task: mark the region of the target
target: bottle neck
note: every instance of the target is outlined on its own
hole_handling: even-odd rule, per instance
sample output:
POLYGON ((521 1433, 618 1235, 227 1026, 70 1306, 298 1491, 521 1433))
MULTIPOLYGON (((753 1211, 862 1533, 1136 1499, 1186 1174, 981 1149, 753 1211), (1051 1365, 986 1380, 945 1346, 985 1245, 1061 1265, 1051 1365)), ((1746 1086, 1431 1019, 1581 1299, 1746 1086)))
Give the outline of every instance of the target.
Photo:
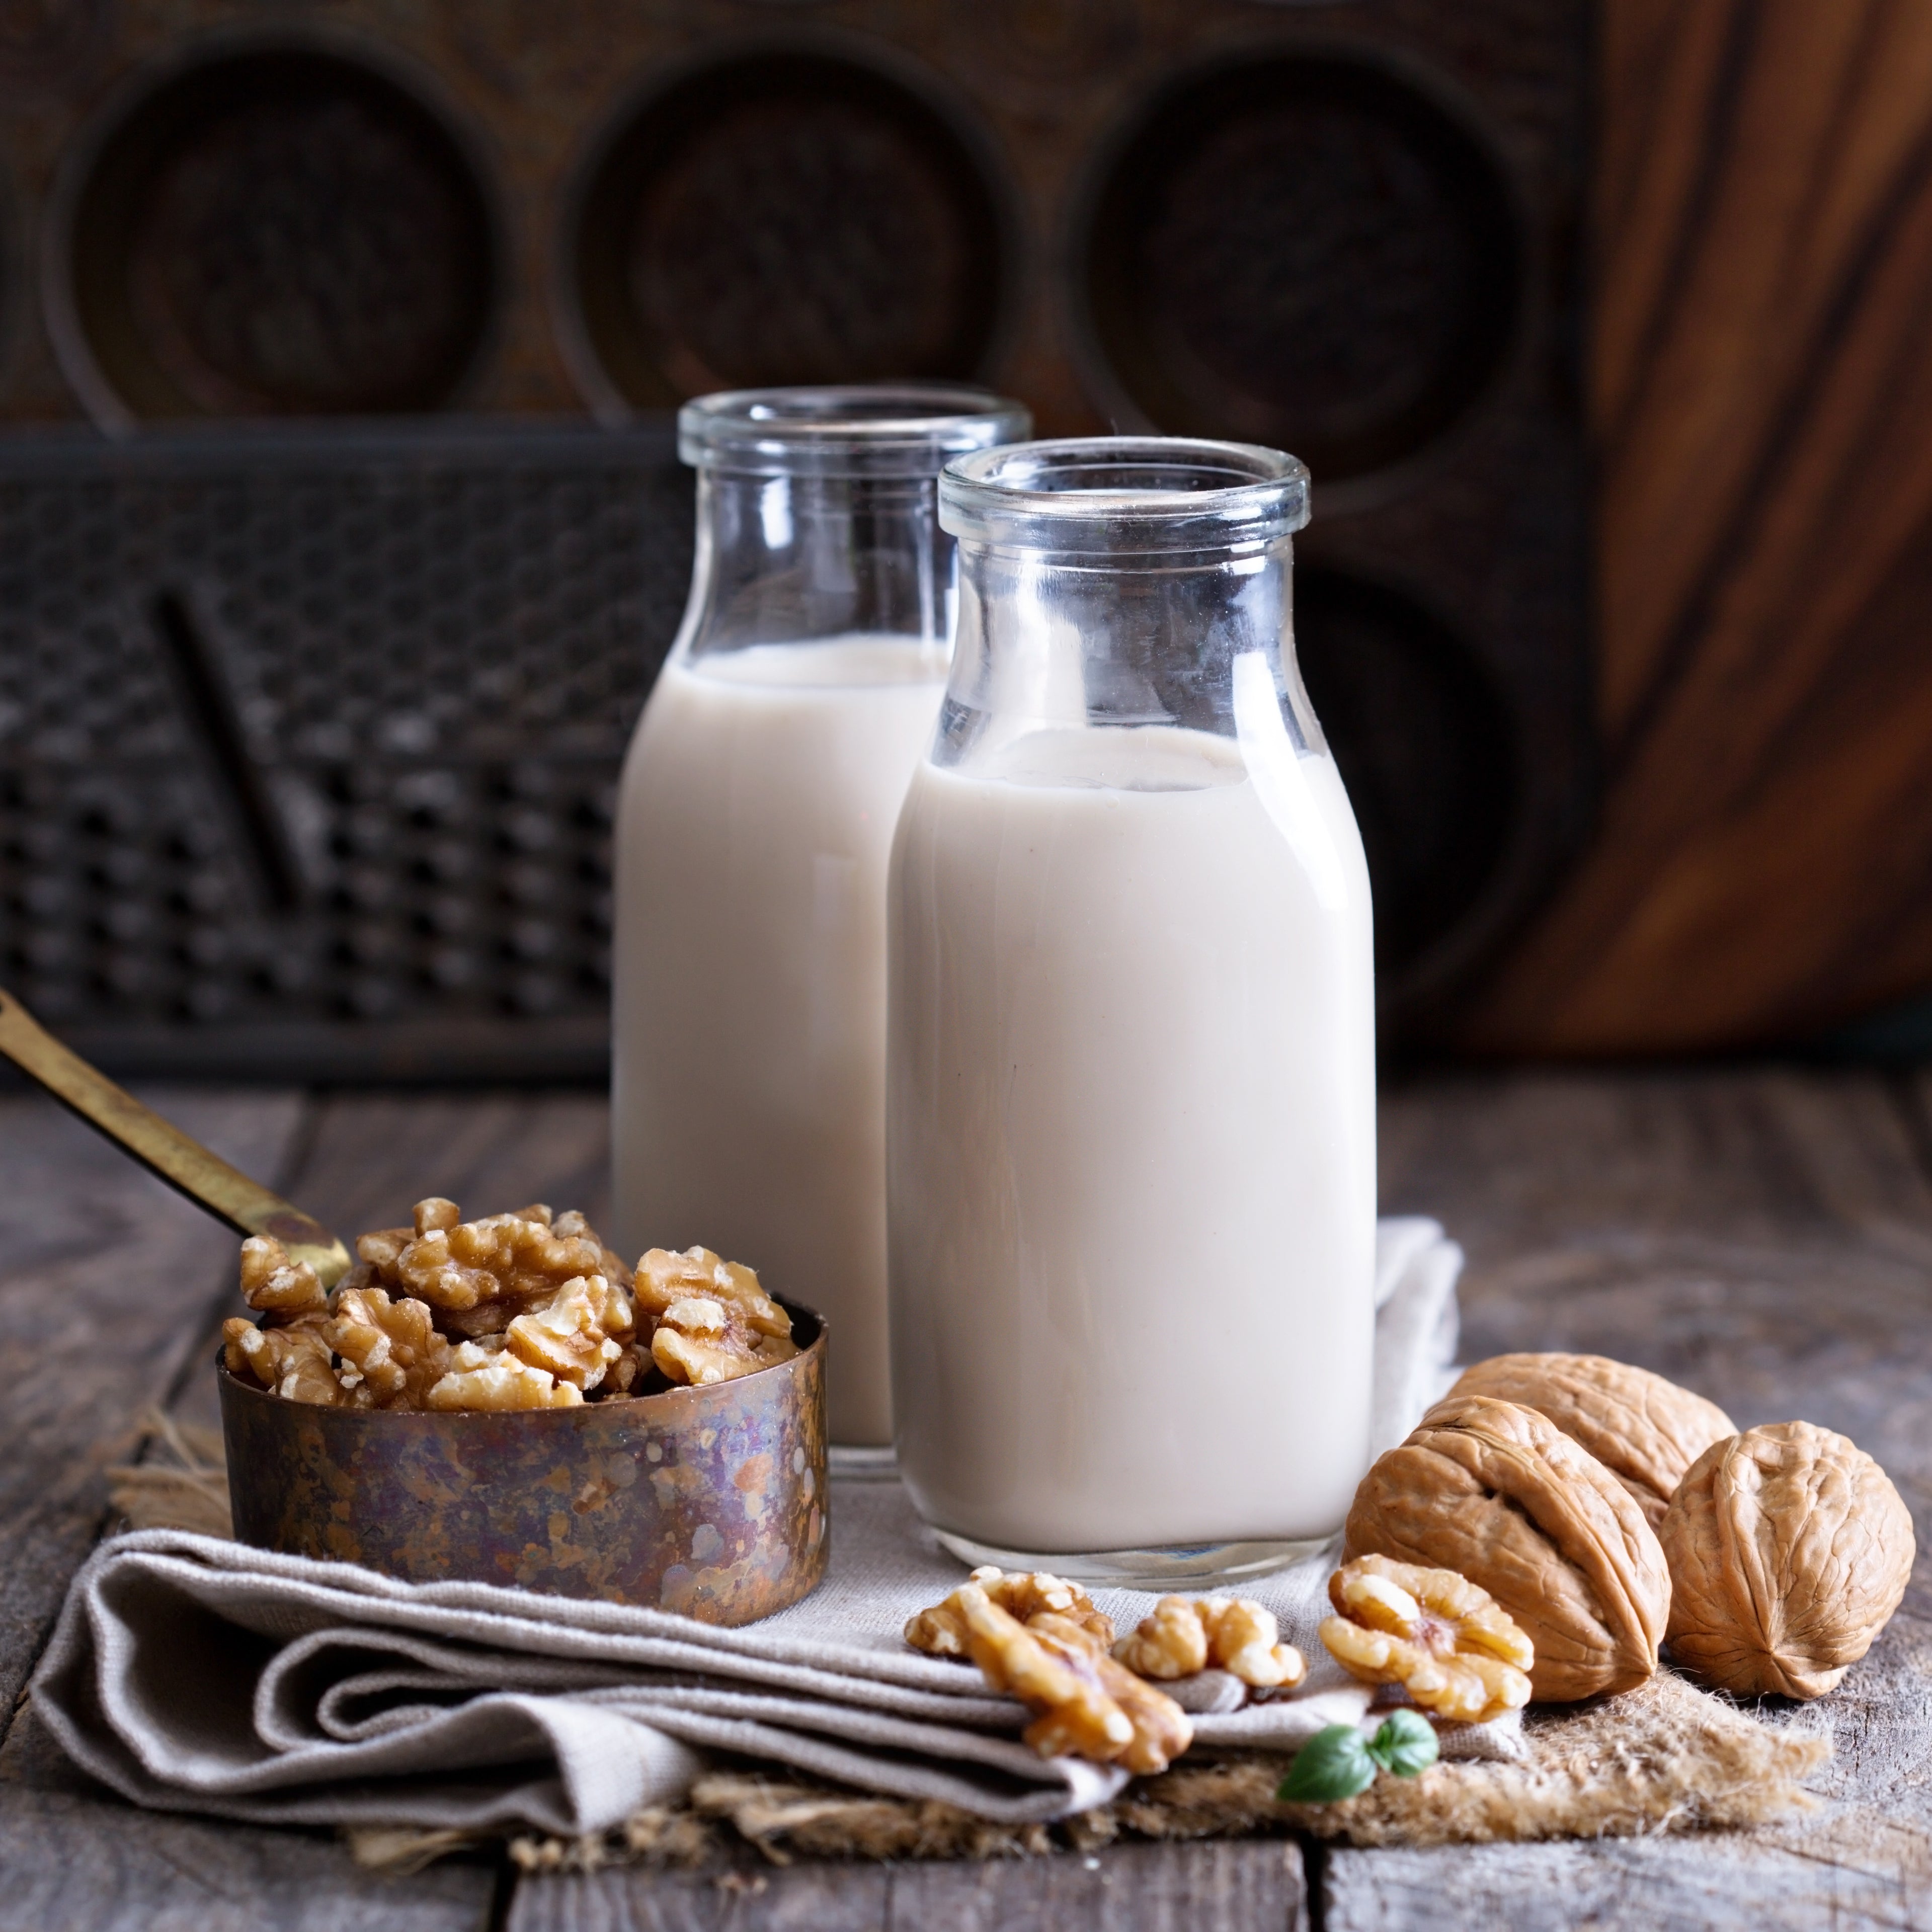
POLYGON ((1291 539, 1283 536, 1268 544, 1178 555, 1072 556, 962 542, 957 640, 938 752, 939 763, 963 765, 1037 730, 1160 726, 1238 738, 1251 730, 1257 688, 1270 692, 1296 750, 1324 748, 1295 662, 1292 624, 1291 539))
POLYGON ((689 657, 758 646, 808 643, 854 634, 902 638, 914 644, 943 649, 950 640, 955 598, 955 543, 936 524, 934 478, 759 476, 705 469, 698 472, 696 547, 692 593, 678 646, 689 657))

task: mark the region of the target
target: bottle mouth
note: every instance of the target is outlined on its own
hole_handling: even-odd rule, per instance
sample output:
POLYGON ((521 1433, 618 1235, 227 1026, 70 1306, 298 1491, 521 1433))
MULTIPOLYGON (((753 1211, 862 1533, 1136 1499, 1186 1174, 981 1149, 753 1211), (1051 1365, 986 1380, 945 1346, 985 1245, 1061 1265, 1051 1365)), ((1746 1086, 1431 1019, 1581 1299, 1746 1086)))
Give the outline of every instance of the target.
POLYGON ((940 479, 938 516, 942 528, 966 543, 1072 554, 1138 554, 1192 551, 1268 544, 1302 528, 1310 519, 1308 471, 1297 458, 1262 446, 1180 437, 1111 436, 1042 441, 987 449, 950 461, 940 479))
POLYGON ((932 477, 953 458, 1015 441, 1030 431, 1030 415, 1024 404, 976 387, 944 382, 905 382, 753 389, 715 393, 684 404, 679 414, 679 452, 684 462, 701 469, 764 476, 932 477))

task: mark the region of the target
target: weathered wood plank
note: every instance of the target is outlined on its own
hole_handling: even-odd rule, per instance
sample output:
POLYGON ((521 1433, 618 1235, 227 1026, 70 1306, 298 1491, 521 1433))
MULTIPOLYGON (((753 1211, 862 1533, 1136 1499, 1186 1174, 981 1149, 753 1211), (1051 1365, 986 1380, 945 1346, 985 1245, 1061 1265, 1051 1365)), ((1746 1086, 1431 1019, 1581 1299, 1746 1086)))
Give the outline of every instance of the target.
POLYGON ((1737 1932, 1919 1928, 1928 1924, 1923 1865, 1916 1870, 1909 1894, 1896 1879, 1732 1838, 1705 1841, 1648 1839, 1538 1846, 1466 1847, 1425 1852, 1384 1850, 1336 1853, 1328 1869, 1325 1932, 1497 1932, 1497 1928, 1642 1928, 1642 1932, 1712 1932, 1712 1928, 1737 1928, 1737 1932))
POLYGON ((558 1210, 579 1208, 596 1220, 604 1215, 609 1195, 608 1103, 594 1093, 482 1093, 427 1096, 345 1094, 323 1100, 306 1158, 290 1186, 302 1204, 349 1239, 364 1229, 406 1222, 415 1200, 437 1192, 456 1200, 466 1213, 500 1211, 535 1200, 546 1200, 558 1210))
POLYGON ((1250 1843, 1114 1847, 1099 1854, 976 1863, 800 1865, 765 1872, 662 1873, 633 1868, 591 1874, 526 1878, 518 1888, 506 1932, 749 1932, 767 1928, 796 1932, 905 1932, 905 1928, 945 1928, 945 1932, 1300 1932, 1309 1924, 1299 1852, 1292 1843, 1250 1843))
MULTIPOLYGON (((146 1405, 164 1400, 192 1349, 199 1346, 233 1245, 230 1235, 49 1100, 34 1096, 0 1100, 0 1712, 9 1708, 36 1655, 71 1574, 92 1542, 106 1506, 104 1467, 134 1446, 132 1420, 146 1405)), ((296 1130, 302 1102, 290 1094, 176 1092, 147 1096, 188 1130, 238 1164, 274 1182, 296 1130)))
POLYGON ((1468 1250, 1462 1292, 1466 1359, 1510 1348, 1576 1348, 1619 1356, 1672 1376, 1720 1402, 1744 1425, 1801 1416, 1850 1434, 1905 1484, 1932 1477, 1932 1198, 1898 1106, 1876 1077, 1756 1072, 1700 1075, 1538 1076, 1436 1082, 1390 1095, 1382 1111, 1384 1205, 1437 1214, 1468 1250))
MULTIPOLYGON (((68 1435, 30 1445, 44 1474, 58 1450, 74 1462, 62 1532, 34 1567, 40 1624, 31 1635, 0 1633, 0 1669, 25 1674, 70 1572, 92 1541, 105 1504, 100 1467, 131 1444, 133 1418, 182 1377, 178 1412, 214 1420, 212 1378, 194 1366, 212 1355, 212 1325, 240 1305, 232 1292, 234 1240, 48 1104, 23 1100, 0 1109, 0 1160, 18 1184, 1 1210, 15 1268, 0 1276, 0 1348, 36 1339, 24 1316, 51 1296, 70 1313, 47 1366, 49 1389, 65 1389, 70 1406, 53 1406, 68 1435), (62 1222, 89 1232, 86 1245, 64 1253, 58 1232, 62 1222)), ((363 1873, 329 1836, 245 1828, 138 1812, 90 1785, 30 1721, 16 1724, 0 1764, 0 1867, 14 1882, 0 1892, 0 1926, 314 1927, 442 1932, 489 1924, 497 1880, 494 1866, 459 1862, 399 1880, 363 1873)), ((434 1178, 415 1193, 470 1184, 494 1192, 504 1164, 571 1184, 587 1142, 566 1124, 585 1112, 583 1102, 335 1100, 299 1132, 308 1102, 289 1094, 230 1096, 169 1094, 157 1102, 199 1136, 306 1204, 314 1186, 321 1214, 349 1232, 406 1214, 415 1172, 428 1168, 434 1178)), ((591 1102, 589 1172, 602 1174, 601 1104, 591 1102)), ((0 1432, 20 1421, 10 1407, 0 1432)))
POLYGON ((324 1833, 254 1828, 137 1810, 97 1790, 68 1765, 31 1718, 14 1724, 0 1762, 0 1932, 482 1932, 491 1922, 497 1876, 493 1865, 453 1862, 398 1880, 358 1870, 341 1842, 324 1833))

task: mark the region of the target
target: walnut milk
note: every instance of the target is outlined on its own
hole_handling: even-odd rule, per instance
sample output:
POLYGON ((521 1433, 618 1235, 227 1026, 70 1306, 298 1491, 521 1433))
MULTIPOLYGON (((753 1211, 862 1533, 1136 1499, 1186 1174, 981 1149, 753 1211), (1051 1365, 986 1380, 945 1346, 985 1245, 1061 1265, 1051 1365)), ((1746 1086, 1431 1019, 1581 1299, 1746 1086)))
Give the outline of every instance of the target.
POLYGON ((614 1022, 614 1235, 622 1252, 701 1244, 757 1268, 765 1286, 827 1317, 829 1429, 834 1444, 883 1446, 892 1439, 886 1334, 884 1124, 886 874, 894 823, 910 777, 929 743, 949 663, 954 548, 934 521, 935 477, 946 459, 1026 434, 1025 410, 976 389, 922 386, 740 392, 700 399, 680 413, 680 454, 698 469, 698 547, 686 620, 638 728, 625 767, 616 828, 614 1022))
POLYGON ((1258 1574, 1338 1527, 1369 1462, 1376 1185, 1373 994, 1370 885, 1355 820, 1296 669, 1291 613, 1291 533, 1306 521, 1306 472, 1291 457, 1244 445, 1112 437, 1028 445, 958 459, 940 482, 940 522, 959 540, 958 640, 936 734, 899 814, 890 875, 887 1159, 892 1384, 900 1466, 922 1512, 957 1555, 1094 1580, 1155 1584, 1258 1574))

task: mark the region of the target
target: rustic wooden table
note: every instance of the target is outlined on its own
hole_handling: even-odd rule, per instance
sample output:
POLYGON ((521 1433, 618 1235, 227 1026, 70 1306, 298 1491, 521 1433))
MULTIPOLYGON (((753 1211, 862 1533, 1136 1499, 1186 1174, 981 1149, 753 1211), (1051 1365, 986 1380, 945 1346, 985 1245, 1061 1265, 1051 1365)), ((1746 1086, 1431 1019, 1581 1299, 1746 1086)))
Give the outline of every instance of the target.
MULTIPOLYGON (((1409 1852, 1329 1851, 1286 1840, 1132 1846, 1015 1863, 885 1867, 851 1864, 712 1871, 520 1876, 506 1860, 459 1858, 400 1879, 361 1872, 334 1838, 140 1813, 68 1769, 19 1699, 73 1570, 108 1524, 104 1469, 138 1448, 137 1414, 152 1402, 212 1420, 211 1331, 230 1304, 232 1246, 224 1234, 46 1102, 0 1098, 0 1928, 512 1928, 512 1932, 1023 1927, 1047 1932, 1229 1932, 1570 1926, 1932 1927, 1932 1573, 1924 1559, 1888 1635, 1837 1694, 1787 1720, 1830 1732, 1837 1748, 1817 1812, 1746 1836, 1409 1852)), ((1926 1529, 1932 1507, 1932 1081, 1752 1070, 1437 1078, 1392 1093, 1382 1108, 1384 1205, 1437 1214, 1466 1244, 1465 1357, 1516 1348, 1596 1349, 1652 1366, 1716 1398, 1744 1424, 1802 1416, 1846 1432, 1884 1462, 1926 1529)), ((412 1097, 175 1091, 153 1096, 186 1126, 344 1230, 395 1222, 413 1196, 434 1190, 486 1209, 533 1197, 597 1209, 606 1193, 604 1108, 584 1094, 412 1097)))

